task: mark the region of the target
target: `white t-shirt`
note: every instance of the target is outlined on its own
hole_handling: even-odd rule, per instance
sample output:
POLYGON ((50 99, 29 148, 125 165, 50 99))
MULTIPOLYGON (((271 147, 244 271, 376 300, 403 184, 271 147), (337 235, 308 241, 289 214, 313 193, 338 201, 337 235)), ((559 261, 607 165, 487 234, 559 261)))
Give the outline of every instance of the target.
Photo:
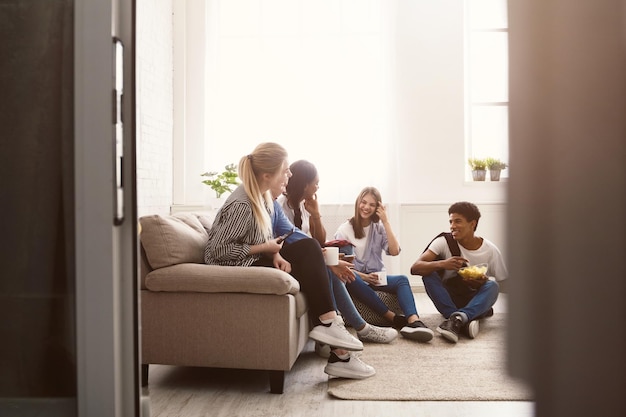
POLYGON ((355 270, 368 273, 384 270, 384 265, 382 255, 383 252, 389 255, 388 241, 384 226, 379 222, 370 224, 369 226, 364 228, 365 236, 360 239, 355 239, 354 229, 348 220, 340 225, 335 235, 335 239, 344 239, 349 241, 353 246, 355 256, 354 263, 355 270))
MULTIPOLYGON (((469 265, 474 265, 482 263, 486 263, 488 266, 487 276, 498 281, 508 278, 508 272, 501 253, 497 246, 488 240, 483 238, 483 243, 477 250, 469 250, 459 244, 461 256, 469 260, 469 265)), ((436 239, 427 247, 441 259, 449 259, 452 255, 445 237, 441 236, 436 239)), ((450 270, 446 270, 444 276, 444 280, 455 274, 455 271, 450 270)))
POLYGON ((335 234, 335 238, 349 241, 353 246, 353 253, 357 259, 364 259, 367 241, 368 241, 368 236, 371 228, 371 224, 363 228, 365 235, 363 238, 358 239, 355 237, 354 230, 352 226, 348 220, 339 226, 337 231, 335 234))
MULTIPOLYGON (((300 208, 302 220, 302 224, 299 229, 306 234, 311 236, 310 229, 310 214, 305 208, 304 203, 304 199, 300 203, 300 208)), ((293 209, 288 205, 288 201, 285 195, 280 195, 277 199, 277 201, 281 206, 285 214, 290 221, 295 225, 295 214, 293 209)))

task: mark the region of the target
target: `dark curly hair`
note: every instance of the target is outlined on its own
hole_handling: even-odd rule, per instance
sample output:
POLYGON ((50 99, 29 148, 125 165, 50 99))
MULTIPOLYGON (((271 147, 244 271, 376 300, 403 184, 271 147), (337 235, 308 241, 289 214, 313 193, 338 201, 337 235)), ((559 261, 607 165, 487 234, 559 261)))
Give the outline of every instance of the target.
POLYGON ((448 210, 449 215, 453 213, 459 214, 463 216, 469 223, 475 219, 476 223, 474 227, 474 231, 476 231, 477 227, 481 214, 478 208, 475 204, 468 202, 464 201, 462 202, 457 202, 451 205, 448 210))

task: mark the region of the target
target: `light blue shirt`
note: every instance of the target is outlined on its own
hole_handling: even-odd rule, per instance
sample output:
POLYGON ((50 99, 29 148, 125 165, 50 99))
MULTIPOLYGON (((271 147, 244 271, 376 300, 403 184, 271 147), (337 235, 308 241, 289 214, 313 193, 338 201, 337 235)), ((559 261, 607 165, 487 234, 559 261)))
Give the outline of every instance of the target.
POLYGON ((334 237, 337 239, 347 240, 356 247, 355 252, 354 267, 357 271, 365 273, 371 273, 384 270, 384 265, 382 257, 383 250, 388 256, 388 240, 385 228, 380 222, 371 223, 369 232, 366 237, 359 239, 355 238, 353 226, 347 221, 340 225, 334 237))

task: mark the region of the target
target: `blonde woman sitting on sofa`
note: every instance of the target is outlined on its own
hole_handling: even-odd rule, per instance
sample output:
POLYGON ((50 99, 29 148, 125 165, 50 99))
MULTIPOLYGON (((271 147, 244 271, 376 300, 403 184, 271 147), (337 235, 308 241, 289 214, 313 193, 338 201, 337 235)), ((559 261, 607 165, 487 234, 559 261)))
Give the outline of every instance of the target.
MULTIPOLYGON (((318 242, 299 232, 294 233, 284 241, 276 232, 283 233, 272 221, 283 212, 275 202, 270 189, 284 189, 290 175, 287 153, 283 147, 274 143, 262 143, 250 154, 241 158, 238 167, 242 183, 228 198, 217 214, 209 234, 205 254, 206 264, 274 267, 290 273, 301 284, 301 290, 306 296, 314 325, 309 334, 310 338, 333 347, 324 371, 329 375, 357 379, 371 377, 376 371, 352 352, 363 350, 363 344, 346 330, 342 319, 336 314, 328 280, 328 275, 321 247, 318 242)), ((346 266, 341 274, 351 273, 346 266)))

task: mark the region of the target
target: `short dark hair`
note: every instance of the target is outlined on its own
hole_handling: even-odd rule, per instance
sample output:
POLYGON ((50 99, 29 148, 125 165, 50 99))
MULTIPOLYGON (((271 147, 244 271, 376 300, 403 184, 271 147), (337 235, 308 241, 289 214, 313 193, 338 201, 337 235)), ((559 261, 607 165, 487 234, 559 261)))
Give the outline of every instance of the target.
POLYGON ((474 227, 474 232, 477 228, 478 222, 481 216, 481 214, 478 208, 475 204, 468 202, 465 201, 461 202, 457 202, 451 205, 448 210, 449 215, 453 213, 459 214, 463 216, 469 223, 475 219, 476 223, 474 227))

